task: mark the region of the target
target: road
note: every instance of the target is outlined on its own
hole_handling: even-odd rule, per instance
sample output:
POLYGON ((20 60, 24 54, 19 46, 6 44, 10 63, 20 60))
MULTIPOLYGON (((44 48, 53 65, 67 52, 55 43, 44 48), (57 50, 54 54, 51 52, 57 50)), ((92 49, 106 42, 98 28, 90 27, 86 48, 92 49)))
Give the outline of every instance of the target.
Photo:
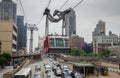
MULTIPOLYGON (((52 67, 52 62, 50 62, 48 57, 45 56, 44 60, 40 62, 35 63, 28 66, 30 68, 32 68, 32 78, 34 78, 35 71, 35 67, 36 65, 41 66, 41 70, 43 71, 43 77, 46 78, 47 78, 45 73, 45 69, 44 64, 46 62, 48 62, 46 63, 52 67)), ((60 78, 62 77, 58 77, 54 75, 54 78, 60 78)))
POLYGON ((0 78, 3 78, 3 74, 6 72, 11 71, 13 70, 13 66, 5 66, 5 68, 3 69, 0 68, 0 78))

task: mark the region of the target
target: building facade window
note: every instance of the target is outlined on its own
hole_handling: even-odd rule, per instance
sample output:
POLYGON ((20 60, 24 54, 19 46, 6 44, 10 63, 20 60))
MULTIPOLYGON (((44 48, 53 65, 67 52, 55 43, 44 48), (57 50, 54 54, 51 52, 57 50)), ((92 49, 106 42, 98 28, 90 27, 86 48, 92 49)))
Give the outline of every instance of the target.
POLYGON ((16 49, 18 47, 14 44, 12 44, 13 49, 16 49))
POLYGON ((13 29, 17 34, 17 27, 16 29, 14 25, 13 27, 13 29))

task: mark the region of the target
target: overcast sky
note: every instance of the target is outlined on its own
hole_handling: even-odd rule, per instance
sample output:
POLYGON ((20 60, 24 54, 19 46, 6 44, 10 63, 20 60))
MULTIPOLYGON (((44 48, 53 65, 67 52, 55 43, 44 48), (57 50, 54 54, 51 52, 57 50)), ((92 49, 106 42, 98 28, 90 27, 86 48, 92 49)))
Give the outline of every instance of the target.
MULTIPOLYGON (((84 0, 76 9, 75 7, 76 17, 76 25, 77 35, 78 35, 84 38, 86 42, 91 42, 92 40, 92 32, 96 26, 99 20, 103 20, 105 22, 106 26, 106 33, 111 30, 114 33, 118 35, 119 35, 120 31, 120 0, 84 0)), ((23 7, 25 11, 26 16, 29 22, 27 23, 33 24, 37 24, 39 31, 38 32, 34 32, 34 46, 35 48, 38 44, 37 43, 38 39, 38 35, 43 36, 45 33, 45 16, 39 24, 39 21, 43 13, 45 8, 47 5, 49 1, 50 0, 21 0, 23 7)), ((52 0, 50 5, 49 8, 51 11, 52 14, 55 9, 59 9, 66 0, 52 0)), ((61 22, 59 23, 51 23, 50 26, 50 33, 52 33, 56 32, 60 34, 61 34, 61 27, 62 23, 61 22)), ((67 9, 76 5, 80 0, 69 0, 69 1, 61 11, 67 9)), ((18 10, 17 14, 19 15, 23 15, 23 13, 18 3, 18 10)), ((16 0, 12 0, 15 1, 16 3, 16 0)), ((28 38, 29 40, 29 35, 28 38)))

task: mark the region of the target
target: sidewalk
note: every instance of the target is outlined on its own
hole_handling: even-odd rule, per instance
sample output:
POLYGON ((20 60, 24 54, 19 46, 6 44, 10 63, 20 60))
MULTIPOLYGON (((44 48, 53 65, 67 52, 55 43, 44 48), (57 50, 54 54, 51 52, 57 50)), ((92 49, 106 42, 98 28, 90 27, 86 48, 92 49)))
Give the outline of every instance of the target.
POLYGON ((0 78, 3 78, 3 74, 6 72, 13 70, 13 66, 5 66, 5 68, 3 69, 0 68, 0 78))

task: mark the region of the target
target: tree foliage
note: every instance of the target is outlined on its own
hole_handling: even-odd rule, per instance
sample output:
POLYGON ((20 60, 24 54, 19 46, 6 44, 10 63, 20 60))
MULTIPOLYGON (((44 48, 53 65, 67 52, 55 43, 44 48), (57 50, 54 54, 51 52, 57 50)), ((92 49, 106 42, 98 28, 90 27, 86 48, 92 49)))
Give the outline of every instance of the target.
POLYGON ((10 53, 3 53, 2 56, 7 59, 8 63, 9 62, 11 61, 11 57, 10 53))
POLYGON ((3 57, 0 57, 0 65, 3 69, 4 64, 7 62, 7 59, 3 57))
POLYGON ((10 53, 4 53, 0 55, 0 66, 2 67, 6 64, 7 64, 11 61, 11 57, 10 53))
POLYGON ((104 51, 97 54, 95 54, 95 56, 100 57, 110 57, 108 56, 112 55, 111 51, 107 49, 104 50, 104 51))
POLYGON ((102 57, 103 56, 107 56, 108 57, 111 53, 111 51, 107 49, 104 50, 104 51, 100 53, 102 57))
POLYGON ((72 48, 70 54, 71 55, 76 56, 80 56, 83 52, 83 50, 76 48, 72 48))

